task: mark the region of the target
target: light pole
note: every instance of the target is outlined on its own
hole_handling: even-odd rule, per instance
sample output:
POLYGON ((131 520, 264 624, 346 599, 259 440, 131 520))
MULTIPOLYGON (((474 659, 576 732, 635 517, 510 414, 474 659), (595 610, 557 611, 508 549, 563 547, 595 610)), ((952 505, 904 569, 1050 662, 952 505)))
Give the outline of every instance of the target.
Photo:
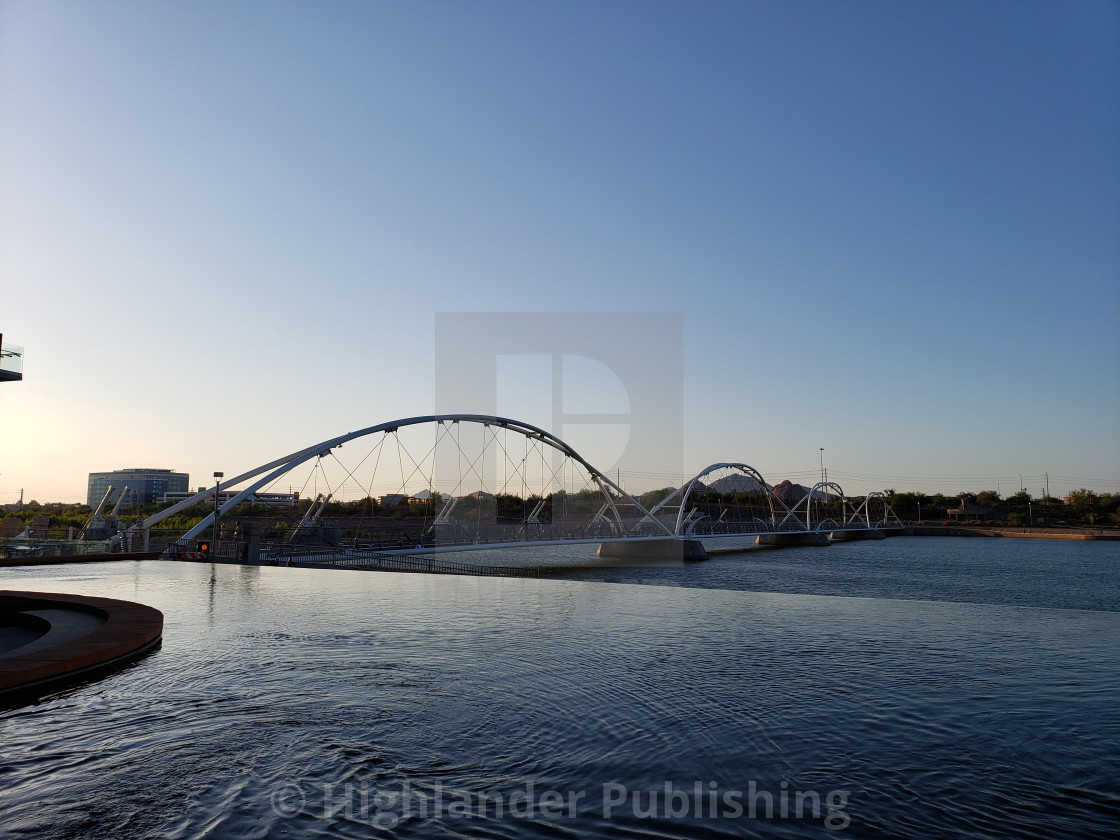
POLYGON ((220 479, 224 476, 224 472, 216 471, 213 475, 215 482, 214 513, 212 543, 213 551, 216 553, 218 546, 218 532, 220 512, 219 506, 220 492, 220 479))
POLYGON ((825 481, 825 473, 823 463, 823 456, 824 448, 820 446, 820 452, 821 474, 821 480, 823 484, 825 481))
POLYGON ((920 526, 921 522, 921 506, 920 499, 917 503, 918 511, 918 523, 920 526))

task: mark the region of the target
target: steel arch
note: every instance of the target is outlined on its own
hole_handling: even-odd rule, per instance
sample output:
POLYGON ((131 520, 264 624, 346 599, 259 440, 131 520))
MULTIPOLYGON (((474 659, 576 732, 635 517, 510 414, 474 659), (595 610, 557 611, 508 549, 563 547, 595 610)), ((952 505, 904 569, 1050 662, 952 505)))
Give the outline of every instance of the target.
MULTIPOLYGON (((788 509, 788 513, 781 524, 785 524, 791 516, 808 531, 814 531, 811 520, 811 504, 815 494, 820 490, 834 489, 841 500, 845 511, 848 505, 847 499, 841 486, 834 482, 818 482, 809 491, 804 498, 798 501, 793 507, 788 509), (805 518, 803 524, 798 517, 797 511, 803 504, 805 508, 805 518)), ((820 530, 825 520, 821 521, 818 525, 816 530, 820 530)), ((841 516, 842 520, 848 521, 843 512, 841 516)))
POLYGON ((734 469, 758 483, 765 493, 770 508, 771 528, 776 520, 775 501, 788 513, 788 509, 780 499, 774 495, 770 486, 758 470, 747 464, 739 462, 723 462, 710 465, 695 476, 686 484, 681 486, 650 510, 646 517, 666 526, 654 517, 663 508, 679 495, 680 499, 679 508, 672 533, 679 537, 687 536, 695 522, 686 528, 685 521, 688 500, 698 482, 711 473, 721 469, 734 469))
MULTIPOLYGON (((235 487, 245 481, 256 479, 219 507, 219 516, 254 496, 257 491, 298 466, 318 456, 326 456, 332 449, 355 439, 382 432, 393 432, 400 428, 431 423, 471 423, 508 429, 546 444, 582 466, 605 495, 621 533, 624 527, 610 490, 618 495, 644 515, 643 521, 654 518, 639 502, 557 436, 536 426, 510 418, 491 415, 461 414, 445 414, 413 417, 390 421, 341 435, 302 449, 229 479, 224 484, 235 487)), ((214 497, 218 489, 217 485, 201 491, 147 519, 142 527, 147 528, 176 512, 214 497)), ((181 545, 195 538, 214 523, 214 514, 210 514, 176 541, 181 545)), ((665 525, 654 519, 667 536, 675 536, 665 525)), ((139 530, 140 526, 133 526, 133 530, 139 530)))
POLYGON ((870 500, 877 498, 883 500, 884 509, 883 518, 875 525, 888 525, 893 516, 895 524, 901 527, 902 523, 889 505, 889 498, 886 493, 879 491, 871 491, 865 497, 863 502, 847 521, 848 525, 857 522, 862 512, 863 520, 862 525, 870 530, 873 526, 870 519, 870 500))

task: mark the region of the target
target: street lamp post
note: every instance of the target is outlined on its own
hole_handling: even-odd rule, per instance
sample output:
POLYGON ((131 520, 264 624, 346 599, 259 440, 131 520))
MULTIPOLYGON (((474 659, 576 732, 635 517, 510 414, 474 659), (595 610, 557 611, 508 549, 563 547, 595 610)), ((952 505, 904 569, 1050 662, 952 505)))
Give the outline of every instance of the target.
POLYGON ((212 545, 212 550, 216 553, 218 546, 218 533, 220 513, 219 504, 220 506, 220 479, 224 477, 224 472, 216 471, 213 475, 215 482, 214 512, 212 545))
POLYGON ((825 473, 823 463, 823 454, 824 450, 823 447, 820 447, 821 474, 821 480, 823 484, 825 481, 825 473))
POLYGON ((920 526, 921 522, 921 505, 920 501, 917 502, 918 512, 918 523, 920 526))

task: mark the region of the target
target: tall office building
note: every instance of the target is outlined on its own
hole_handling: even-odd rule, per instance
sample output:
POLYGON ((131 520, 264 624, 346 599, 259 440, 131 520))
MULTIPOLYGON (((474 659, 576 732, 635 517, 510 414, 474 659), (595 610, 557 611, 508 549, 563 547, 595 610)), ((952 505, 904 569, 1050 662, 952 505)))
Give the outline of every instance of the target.
POLYGON ((189 474, 179 473, 169 469, 145 468, 136 468, 89 474, 87 502, 92 508, 98 505, 109 487, 113 486, 113 491, 108 500, 108 504, 115 504, 126 485, 129 490, 129 496, 122 507, 130 507, 138 503, 147 504, 161 501, 164 493, 187 491, 189 484, 189 474))

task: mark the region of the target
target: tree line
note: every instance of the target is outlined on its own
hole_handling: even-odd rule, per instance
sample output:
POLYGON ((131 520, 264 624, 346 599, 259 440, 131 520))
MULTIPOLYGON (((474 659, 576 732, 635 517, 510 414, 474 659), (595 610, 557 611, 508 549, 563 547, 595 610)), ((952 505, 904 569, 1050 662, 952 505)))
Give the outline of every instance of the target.
MULTIPOLYGON (((1081 487, 1064 497, 1033 497, 1026 489, 1004 497, 997 491, 964 492, 954 495, 900 492, 892 488, 884 491, 890 506, 901 519, 931 521, 946 519, 948 510, 960 507, 963 500, 1006 516, 1011 523, 1025 524, 1112 527, 1120 526, 1120 493, 1098 493, 1081 487)), ((575 493, 560 491, 544 497, 531 495, 526 498, 511 494, 460 497, 454 507, 455 520, 477 517, 506 522, 524 521, 543 499, 545 503, 537 515, 542 521, 594 515, 602 505, 602 494, 598 490, 585 489, 575 493)), ((381 505, 376 498, 329 502, 321 514, 326 519, 415 519, 434 518, 445 503, 440 497, 429 501, 405 500, 395 505, 381 505)), ((50 528, 85 527, 93 512, 86 504, 42 503, 33 500, 17 510, 6 510, 3 516, 17 518, 27 526, 35 516, 50 515, 50 528)), ((245 502, 222 518, 278 518, 278 524, 300 520, 313 503, 311 499, 299 499, 294 508, 279 508, 268 504, 245 502)), ((720 493, 708 491, 693 495, 690 504, 750 507, 767 504, 765 495, 757 492, 720 493)), ((178 512, 160 522, 159 527, 188 528, 213 512, 213 504, 204 502, 178 512)), ((668 487, 642 493, 636 498, 647 509, 654 507, 676 489, 668 487)), ((121 519, 130 525, 141 516, 148 517, 174 503, 146 505, 121 519)), ((864 497, 852 497, 849 502, 858 507, 864 497)))
POLYGON ((918 492, 901 492, 891 489, 885 491, 890 505, 901 519, 939 520, 945 517, 949 509, 958 509, 966 501, 1006 516, 1009 522, 1016 524, 1113 527, 1120 526, 1120 493, 1098 493, 1081 487, 1062 498, 1050 496, 1034 497, 1024 488, 1005 498, 996 490, 960 493, 954 496, 939 494, 928 495, 918 492))

